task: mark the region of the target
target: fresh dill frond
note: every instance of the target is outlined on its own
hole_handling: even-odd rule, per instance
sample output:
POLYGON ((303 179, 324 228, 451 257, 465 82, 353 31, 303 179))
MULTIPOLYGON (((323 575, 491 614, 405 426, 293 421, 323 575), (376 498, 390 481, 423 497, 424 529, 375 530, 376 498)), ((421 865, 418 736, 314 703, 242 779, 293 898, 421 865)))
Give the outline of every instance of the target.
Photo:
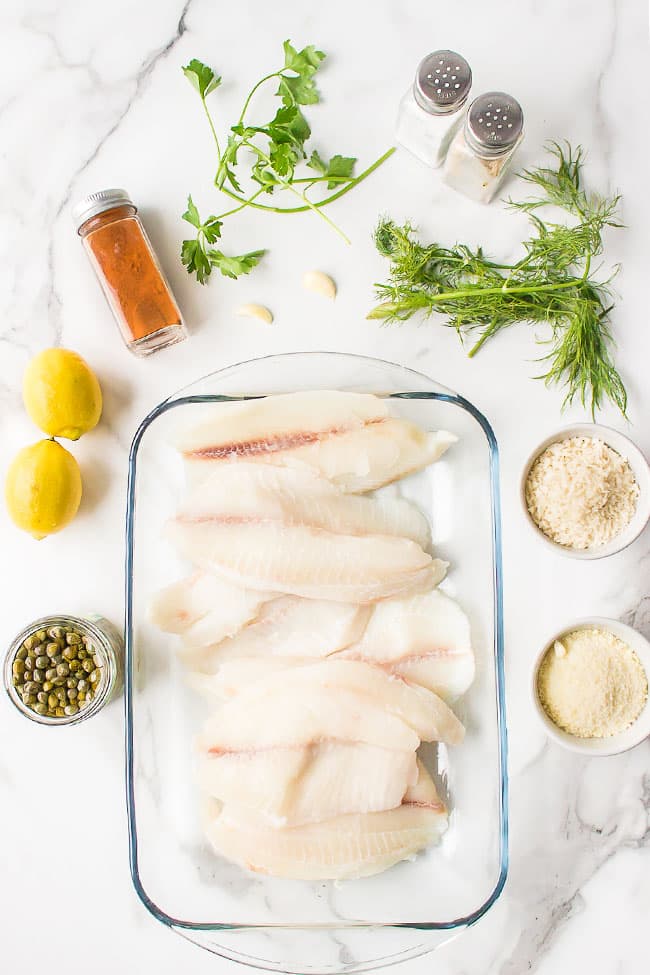
POLYGON ((617 269, 602 281, 592 263, 602 252, 604 228, 622 226, 617 218, 618 195, 608 199, 586 192, 582 185, 583 150, 553 143, 547 148, 556 165, 523 171, 521 178, 539 191, 534 199, 508 202, 511 207, 528 213, 534 234, 523 243, 524 256, 515 264, 502 264, 489 260, 482 249, 459 244, 447 249, 436 243, 421 244, 409 222, 400 227, 387 217, 381 220, 375 232, 376 249, 390 261, 389 281, 375 287, 380 302, 367 317, 387 322, 404 321, 416 313, 445 315, 447 325, 456 329, 461 338, 476 336, 467 353, 473 357, 487 341, 503 329, 518 323, 549 324, 548 352, 541 358, 547 369, 540 377, 548 384, 566 387, 565 406, 577 399, 595 415, 607 399, 614 403, 625 416, 627 400, 624 384, 613 363, 609 315, 613 307, 609 285, 617 269), (543 221, 539 209, 549 204, 562 208, 575 219, 572 225, 543 221))

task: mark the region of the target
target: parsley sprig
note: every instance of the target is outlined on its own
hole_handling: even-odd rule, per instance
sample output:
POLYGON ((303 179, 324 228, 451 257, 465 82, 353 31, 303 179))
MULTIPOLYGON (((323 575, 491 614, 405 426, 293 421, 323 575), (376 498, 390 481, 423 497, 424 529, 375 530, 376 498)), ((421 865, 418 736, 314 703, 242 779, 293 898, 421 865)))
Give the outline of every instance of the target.
POLYGON ((381 221, 375 233, 376 247, 390 262, 390 280, 377 286, 377 296, 383 300, 367 317, 388 322, 403 321, 418 312, 444 314, 462 338, 470 334, 479 335, 467 352, 472 358, 486 342, 503 329, 520 322, 550 324, 547 353, 541 359, 546 369, 539 377, 548 384, 566 386, 565 406, 577 398, 594 416, 608 398, 625 415, 627 403, 626 389, 613 361, 609 315, 613 306, 609 287, 617 268, 605 280, 592 265, 603 249, 602 235, 606 227, 621 227, 616 215, 619 197, 606 198, 585 192, 581 178, 583 150, 552 143, 548 148, 554 164, 523 172, 520 177, 538 192, 531 200, 509 201, 511 207, 529 214, 534 234, 523 243, 524 256, 513 265, 489 261, 482 249, 460 244, 448 249, 436 243, 420 244, 408 223, 400 227, 388 218, 381 221), (539 210, 549 204, 562 208, 574 219, 570 224, 543 221, 539 210))
POLYGON ((190 195, 183 218, 196 229, 196 237, 182 241, 181 259, 189 273, 194 274, 200 283, 204 283, 215 268, 230 278, 249 273, 259 262, 265 251, 257 250, 238 256, 228 256, 213 245, 221 238, 224 220, 247 207, 262 211, 286 214, 312 211, 328 224, 349 244, 349 238, 322 210, 365 179, 395 151, 392 147, 359 175, 353 175, 357 158, 336 154, 327 160, 315 149, 308 153, 306 145, 311 136, 310 126, 300 107, 319 103, 320 97, 314 76, 326 55, 311 45, 298 51, 287 39, 284 43, 284 66, 259 80, 247 95, 237 122, 231 126, 225 141, 220 140, 207 102, 209 95, 219 87, 222 79, 210 67, 193 58, 182 70, 198 93, 209 125, 216 151, 217 163, 214 181, 217 188, 237 204, 224 212, 202 219, 190 195), (265 124, 252 124, 248 116, 252 100, 261 87, 273 80, 277 83, 275 95, 281 100, 273 117, 265 124), (297 200, 293 206, 280 206, 262 200, 281 192, 291 194, 297 200), (246 176, 241 175, 245 160, 252 160, 246 176), (333 192, 314 198, 314 188, 333 192), (241 182, 246 178, 251 185, 250 191, 245 192, 241 182), (304 166, 304 176, 297 171, 304 166))

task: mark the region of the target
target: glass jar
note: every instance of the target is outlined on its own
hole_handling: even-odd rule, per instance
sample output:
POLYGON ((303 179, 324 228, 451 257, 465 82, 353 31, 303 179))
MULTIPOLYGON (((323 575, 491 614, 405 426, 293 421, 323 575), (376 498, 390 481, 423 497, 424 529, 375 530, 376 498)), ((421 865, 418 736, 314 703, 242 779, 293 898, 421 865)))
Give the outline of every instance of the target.
POLYGON ((129 194, 121 189, 109 189, 88 195, 77 204, 73 211, 77 229, 127 346, 135 355, 143 356, 170 346, 186 338, 187 333, 177 304, 129 194))
POLYGON ((400 144, 428 166, 436 168, 442 165, 450 143, 464 116, 464 108, 472 85, 472 73, 468 62, 457 53, 449 50, 439 50, 425 57, 418 66, 413 84, 401 100, 398 115, 396 137, 400 144))
POLYGON ((503 92, 488 92, 475 99, 470 106, 464 125, 454 136, 444 163, 443 178, 448 185, 472 199, 484 203, 490 202, 501 186, 509 168, 514 154, 523 137, 523 110, 515 99, 503 92))
POLYGON ((7 693, 13 704, 23 715, 40 724, 57 726, 78 724, 94 715, 116 696, 123 684, 123 667, 124 649, 122 636, 110 622, 101 616, 93 615, 86 619, 68 615, 54 615, 38 619, 25 628, 12 642, 5 657, 4 668, 4 682, 7 693), (88 640, 93 652, 100 659, 100 678, 94 695, 86 707, 74 714, 57 717, 40 715, 25 703, 14 685, 13 666, 19 651, 26 640, 42 632, 47 635, 39 642, 45 642, 48 638, 48 632, 52 627, 67 627, 73 629, 88 640))

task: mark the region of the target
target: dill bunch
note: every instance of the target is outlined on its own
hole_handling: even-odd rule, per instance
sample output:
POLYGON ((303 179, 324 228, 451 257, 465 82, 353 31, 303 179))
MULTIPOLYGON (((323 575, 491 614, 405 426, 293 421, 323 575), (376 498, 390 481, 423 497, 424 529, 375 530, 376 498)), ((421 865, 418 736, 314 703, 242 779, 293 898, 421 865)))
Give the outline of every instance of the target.
POLYGON ((446 316, 445 324, 456 329, 461 338, 474 337, 468 353, 472 358, 486 341, 508 326, 519 323, 546 323, 551 327, 546 352, 541 358, 546 370, 538 376, 548 384, 566 387, 565 406, 577 399, 595 415, 608 399, 625 415, 627 403, 626 389, 613 361, 609 313, 613 307, 609 285, 617 269, 604 281, 592 265, 603 249, 602 235, 606 227, 621 227, 616 215, 619 197, 606 198, 585 192, 581 180, 583 150, 552 143, 547 148, 553 164, 523 172, 519 176, 537 190, 533 199, 507 202, 511 208, 527 212, 534 232, 523 244, 524 256, 515 264, 500 264, 487 258, 482 248, 458 244, 450 248, 418 242, 411 224, 399 226, 387 217, 381 220, 375 232, 376 249, 390 260, 389 282, 375 286, 380 302, 367 317, 388 322, 406 321, 419 311, 427 316, 436 313, 446 316), (549 204, 560 207, 575 219, 571 224, 545 222, 538 211, 549 204))

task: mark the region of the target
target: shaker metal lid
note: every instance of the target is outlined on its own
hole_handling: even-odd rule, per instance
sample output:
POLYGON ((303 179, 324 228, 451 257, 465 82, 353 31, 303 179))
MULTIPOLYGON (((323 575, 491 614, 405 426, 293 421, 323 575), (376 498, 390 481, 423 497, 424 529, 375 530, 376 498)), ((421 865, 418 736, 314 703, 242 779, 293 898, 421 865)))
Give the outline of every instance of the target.
POLYGON ((472 82, 472 73, 469 64, 462 56, 451 50, 440 50, 430 54, 422 60, 418 67, 413 87, 413 94, 418 105, 430 114, 448 114, 459 109, 468 97, 472 82))
POLYGON ((111 188, 89 194, 77 202, 72 209, 72 215, 78 229, 88 219, 114 207, 124 205, 135 206, 129 194, 122 188, 111 188))
POLYGON ((511 96, 503 92, 488 92, 477 97, 470 106, 466 121, 465 130, 468 143, 477 152, 485 156, 496 156, 504 154, 518 141, 523 128, 523 112, 519 103, 511 96))

